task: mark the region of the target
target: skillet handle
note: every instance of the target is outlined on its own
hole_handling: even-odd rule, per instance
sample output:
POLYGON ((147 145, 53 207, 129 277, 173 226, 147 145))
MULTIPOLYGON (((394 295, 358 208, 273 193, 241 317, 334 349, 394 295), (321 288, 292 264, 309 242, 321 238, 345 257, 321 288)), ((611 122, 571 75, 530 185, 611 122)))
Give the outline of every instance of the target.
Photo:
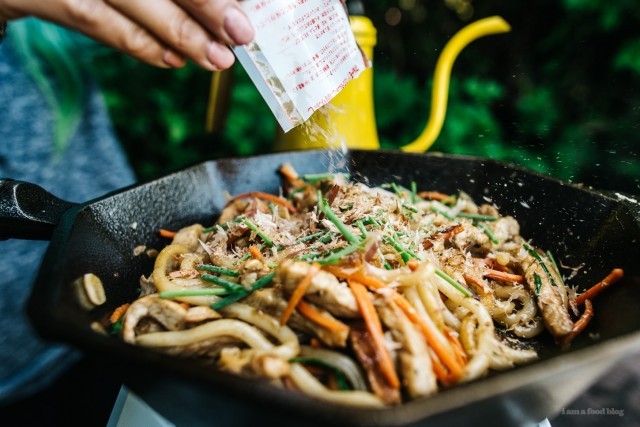
POLYGON ((0 240, 5 240, 10 238, 36 240, 49 240, 54 229, 58 224, 64 213, 75 204, 57 198, 42 188, 34 184, 10 179, 0 178, 0 240))

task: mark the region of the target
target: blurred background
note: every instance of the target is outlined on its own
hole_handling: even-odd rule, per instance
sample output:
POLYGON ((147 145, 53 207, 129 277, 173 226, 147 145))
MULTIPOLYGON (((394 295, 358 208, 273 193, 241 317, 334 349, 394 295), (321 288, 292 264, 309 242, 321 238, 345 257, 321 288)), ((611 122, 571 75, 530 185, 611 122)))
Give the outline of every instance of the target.
MULTIPOLYGON (((376 119, 383 148, 394 148, 415 140, 428 118, 433 71, 439 54, 449 38, 468 23, 487 16, 501 15, 513 26, 510 33, 482 38, 465 49, 454 64, 447 117, 442 133, 430 151, 483 156, 515 163, 568 181, 640 195, 640 140, 636 135, 640 125, 640 11, 635 0, 540 0, 533 2, 481 0, 367 0, 366 13, 378 29, 378 42, 373 60, 376 119)), ((266 153, 272 150, 276 126, 273 116, 240 66, 233 67, 235 83, 226 127, 218 134, 206 134, 204 127, 211 75, 191 65, 176 71, 156 70, 113 52, 99 54, 94 65, 119 136, 140 180, 148 180, 194 163, 215 158, 266 153)))

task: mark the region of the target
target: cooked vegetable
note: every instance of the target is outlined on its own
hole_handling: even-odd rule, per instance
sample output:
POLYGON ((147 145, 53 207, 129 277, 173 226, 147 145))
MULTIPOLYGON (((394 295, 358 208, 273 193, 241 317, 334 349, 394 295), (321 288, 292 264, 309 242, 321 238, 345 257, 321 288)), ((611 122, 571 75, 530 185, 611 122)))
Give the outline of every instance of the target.
POLYGON ((227 276, 233 277, 237 277, 239 276, 238 272, 225 268, 216 266, 214 265, 197 265, 195 270, 211 272, 212 273, 216 273, 227 276))
POLYGON ((595 298, 599 294, 607 288, 618 281, 622 278, 624 274, 622 269, 615 268, 605 278, 589 289, 578 296, 575 300, 575 304, 579 306, 583 305, 587 300, 595 298))
POLYGON ((219 310, 224 308, 229 305, 242 299, 249 295, 251 293, 269 284, 273 279, 276 273, 271 273, 255 281, 252 285, 249 290, 238 290, 233 293, 224 299, 217 301, 210 306, 215 310, 219 310))
POLYGON ((176 234, 176 232, 167 230, 165 229, 160 229, 159 232, 160 236, 166 238, 174 238, 176 234))
POLYGON ((355 244, 361 242, 356 236, 352 234, 348 227, 340 220, 332 210, 329 205, 326 199, 322 195, 319 189, 318 192, 318 206, 320 210, 334 224, 343 235, 346 240, 350 243, 355 244))
POLYGON ((579 320, 574 323, 574 326, 571 332, 562 338, 561 343, 564 347, 565 346, 569 345, 578 334, 583 331, 593 316, 593 308, 590 299, 585 299, 583 303, 585 305, 585 309, 579 320))
POLYGON ((305 294, 310 283, 314 275, 320 270, 320 265, 316 263, 313 263, 304 278, 300 282, 293 293, 286 308, 285 309, 280 319, 281 324, 286 324, 289 318, 295 309, 297 305, 301 300, 305 294))

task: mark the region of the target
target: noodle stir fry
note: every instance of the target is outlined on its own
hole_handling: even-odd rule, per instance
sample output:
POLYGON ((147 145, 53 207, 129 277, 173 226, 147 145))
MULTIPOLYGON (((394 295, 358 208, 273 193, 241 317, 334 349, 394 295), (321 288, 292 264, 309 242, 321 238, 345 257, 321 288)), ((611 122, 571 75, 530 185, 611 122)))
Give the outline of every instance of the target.
POLYGON ((175 233, 162 231, 174 240, 158 254, 151 277, 141 279, 141 298, 116 310, 112 316, 126 342, 182 357, 194 358, 239 375, 266 378, 276 384, 331 402, 360 406, 392 405, 435 393, 440 389, 481 377, 491 370, 503 370, 536 360, 536 351, 525 342, 546 330, 565 347, 582 330, 593 314, 590 298, 575 298, 575 292, 566 286, 550 253, 538 250, 520 236, 518 223, 511 216, 501 216, 491 204, 477 205, 464 193, 454 196, 391 185, 376 189, 350 182, 341 174, 298 176, 290 165, 281 167, 286 198, 254 191, 231 198, 214 227, 206 228, 196 223, 175 233))

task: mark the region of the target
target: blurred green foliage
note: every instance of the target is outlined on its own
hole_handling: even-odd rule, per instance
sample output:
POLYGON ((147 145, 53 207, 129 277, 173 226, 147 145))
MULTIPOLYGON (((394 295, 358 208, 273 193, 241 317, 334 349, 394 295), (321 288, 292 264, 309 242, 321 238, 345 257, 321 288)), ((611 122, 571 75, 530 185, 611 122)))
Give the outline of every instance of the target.
MULTIPOLYGON (((366 2, 367 12, 379 31, 374 61, 376 115, 382 147, 393 148, 409 143, 420 133, 428 117, 432 76, 437 57, 449 38, 468 23, 487 16, 502 15, 512 26, 511 33, 479 39, 464 50, 454 65, 446 123, 432 151, 482 156, 509 161, 564 179, 604 188, 640 193, 640 144, 635 132, 640 123, 640 11, 635 0, 574 0, 523 2, 488 0, 370 0, 366 2)), ((240 66, 233 67, 234 83, 227 125, 221 134, 211 135, 203 132, 211 75, 191 65, 176 71, 156 70, 114 53, 99 60, 97 69, 117 131, 141 179, 146 180, 193 163, 215 158, 270 152, 277 127, 273 117, 240 66)))

